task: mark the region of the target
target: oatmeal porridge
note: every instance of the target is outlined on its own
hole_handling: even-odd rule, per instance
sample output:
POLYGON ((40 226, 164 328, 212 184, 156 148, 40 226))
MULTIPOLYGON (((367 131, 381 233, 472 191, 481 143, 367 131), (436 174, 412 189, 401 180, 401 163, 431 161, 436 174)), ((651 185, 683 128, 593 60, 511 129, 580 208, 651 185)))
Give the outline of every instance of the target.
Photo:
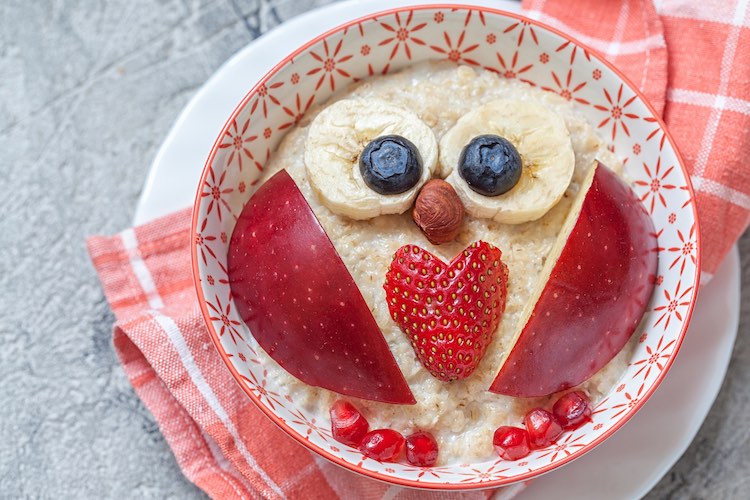
MULTIPOLYGON (((533 407, 549 407, 555 395, 538 398, 517 398, 488 392, 518 328, 523 311, 540 279, 546 257, 552 248, 582 181, 596 158, 619 174, 623 163, 612 154, 591 125, 564 98, 515 80, 506 80, 491 72, 443 63, 423 63, 397 73, 360 82, 334 97, 325 105, 311 109, 300 124, 289 132, 265 169, 264 180, 283 169, 293 178, 327 233, 362 294, 416 400, 415 405, 397 405, 350 398, 369 421, 371 429, 392 428, 406 435, 418 430, 430 431, 439 443, 439 465, 489 458, 493 451, 492 436, 495 429, 504 425, 520 425, 525 414, 533 407), (412 111, 430 128, 438 141, 465 115, 481 105, 500 99, 540 104, 560 116, 569 133, 575 160, 572 178, 563 197, 540 219, 519 224, 505 224, 489 218, 466 216, 460 231, 452 242, 433 245, 413 221, 409 209, 401 214, 383 214, 362 221, 336 214, 321 200, 321 195, 311 184, 304 161, 306 141, 311 122, 328 106, 341 99, 384 101, 412 111), (405 244, 418 245, 447 262, 473 242, 480 240, 493 244, 502 251, 502 259, 508 268, 507 299, 505 313, 484 356, 472 376, 450 382, 439 381, 418 361, 410 341, 390 315, 383 283, 394 253, 405 244)), ((342 396, 327 390, 309 386, 288 374, 264 353, 259 352, 274 382, 288 391, 298 405, 327 422, 329 408, 342 396)), ((632 340, 602 369, 579 387, 596 402, 613 387, 625 370, 633 345, 632 340)), ((430 176, 440 177, 438 170, 430 176)))

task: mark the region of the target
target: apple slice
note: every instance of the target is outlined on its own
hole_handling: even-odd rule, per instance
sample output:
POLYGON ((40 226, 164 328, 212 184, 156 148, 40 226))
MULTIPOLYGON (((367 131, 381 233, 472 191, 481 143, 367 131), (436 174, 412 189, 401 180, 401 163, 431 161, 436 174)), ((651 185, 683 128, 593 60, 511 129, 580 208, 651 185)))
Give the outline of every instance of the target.
POLYGON ((609 362, 625 345, 640 321, 652 292, 657 262, 655 233, 652 220, 634 193, 617 175, 601 164, 596 164, 584 181, 555 244, 547 258, 540 281, 519 321, 520 328, 508 349, 508 354, 490 388, 491 392, 520 397, 535 397, 548 395, 580 384, 609 362))
POLYGON ((307 384, 322 387, 340 394, 389 403, 414 404, 415 400, 389 348, 357 286, 307 202, 288 173, 282 170, 261 186, 244 207, 233 232, 228 253, 229 279, 238 312, 262 348, 286 371, 307 384))

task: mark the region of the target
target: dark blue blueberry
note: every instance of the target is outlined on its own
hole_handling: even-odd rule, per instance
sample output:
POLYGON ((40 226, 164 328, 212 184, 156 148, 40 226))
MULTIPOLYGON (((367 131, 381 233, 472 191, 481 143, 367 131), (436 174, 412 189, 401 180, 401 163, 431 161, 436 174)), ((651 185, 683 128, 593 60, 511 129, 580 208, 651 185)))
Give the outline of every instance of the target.
POLYGON ((495 135, 481 135, 472 139, 462 152, 459 159, 458 168, 461 176, 475 192, 487 196, 498 196, 511 190, 518 182, 521 176, 522 164, 520 156, 514 145, 505 138, 495 135))
POLYGON ((405 138, 397 135, 389 135, 376 138, 367 145, 360 156, 359 163, 361 175, 368 186, 375 191, 381 194, 396 194, 404 192, 416 185, 422 175, 422 159, 415 145, 405 138))

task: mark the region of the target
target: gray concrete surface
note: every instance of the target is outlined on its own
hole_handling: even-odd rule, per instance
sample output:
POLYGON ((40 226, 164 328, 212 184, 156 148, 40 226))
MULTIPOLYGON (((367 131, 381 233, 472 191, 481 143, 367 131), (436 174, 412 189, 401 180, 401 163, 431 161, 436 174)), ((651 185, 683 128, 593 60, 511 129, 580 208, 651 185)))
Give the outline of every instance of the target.
MULTIPOLYGON (((0 3, 0 356, 0 498, 198 498, 203 495, 183 478, 151 415, 138 400, 117 364, 110 340, 113 319, 85 252, 84 236, 95 233, 115 233, 128 225, 147 171, 162 139, 191 95, 223 61, 254 38, 295 14, 327 1, 257 0, 145 0, 72 2, 4 0, 0 3)), ((656 487, 648 498, 750 498, 750 425, 750 233, 741 240, 744 284, 741 330, 724 387, 697 439, 673 470, 656 487)))

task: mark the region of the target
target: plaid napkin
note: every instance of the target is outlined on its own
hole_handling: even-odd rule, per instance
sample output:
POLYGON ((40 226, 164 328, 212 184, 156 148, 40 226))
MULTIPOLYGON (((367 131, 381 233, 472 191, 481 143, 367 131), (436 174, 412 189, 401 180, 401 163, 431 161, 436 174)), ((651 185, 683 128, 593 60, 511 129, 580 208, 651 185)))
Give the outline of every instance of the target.
MULTIPOLYGON (((140 398, 154 415, 185 476, 210 495, 221 498, 398 499, 487 498, 490 492, 453 493, 425 492, 400 488, 355 475, 318 457, 292 440, 261 414, 232 379, 209 339, 195 296, 190 267, 190 210, 186 209, 140 227, 128 229, 113 237, 94 236, 88 240, 89 252, 117 321, 114 330, 114 345, 126 373, 140 398)), ((704 236, 704 269, 711 274, 748 224, 750 205, 750 169, 743 166, 750 141, 750 101, 742 98, 750 94, 750 38, 745 2, 731 0, 662 0, 656 7, 649 1, 626 0, 524 1, 529 14, 569 33, 610 59, 638 85, 664 115, 692 174, 704 236)), ((512 498, 524 485, 517 485, 495 491, 495 499, 512 498)))
MULTIPOLYGON (((636 85, 643 91, 663 117, 691 175, 702 233, 702 284, 708 282, 750 221, 750 167, 747 162, 750 151, 750 14, 747 0, 523 0, 523 7, 528 15, 570 34, 616 65, 636 85)), ((664 173, 653 172, 656 180, 664 173)))
MULTIPOLYGON (((117 321, 114 328, 114 346, 125 371, 139 397, 153 414, 186 477, 214 498, 230 499, 249 498, 359 499, 432 500, 456 498, 456 494, 423 492, 393 486, 357 475, 316 456, 284 433, 258 410, 233 379, 212 344, 196 300, 190 265, 190 209, 183 210, 112 237, 95 236, 88 240, 89 252, 117 321)), ((523 485, 505 488, 495 498, 509 500, 523 485)), ((473 492, 459 495, 466 500, 485 500, 491 492, 473 492)))

